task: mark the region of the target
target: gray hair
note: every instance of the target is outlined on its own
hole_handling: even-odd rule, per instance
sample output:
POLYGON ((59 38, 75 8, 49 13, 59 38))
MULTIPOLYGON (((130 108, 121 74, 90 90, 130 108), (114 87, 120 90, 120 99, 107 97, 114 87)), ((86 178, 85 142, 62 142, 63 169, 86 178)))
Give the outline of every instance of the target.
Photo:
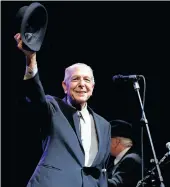
POLYGON ((131 139, 122 137, 117 137, 120 139, 120 143, 124 146, 126 147, 130 147, 133 146, 133 143, 131 139))
POLYGON ((95 83, 94 78, 93 71, 91 67, 86 64, 82 63, 76 63, 66 68, 65 71, 64 82, 66 83, 70 77, 70 71, 76 67, 84 67, 89 69, 92 75, 92 77, 91 78, 93 83, 95 83))

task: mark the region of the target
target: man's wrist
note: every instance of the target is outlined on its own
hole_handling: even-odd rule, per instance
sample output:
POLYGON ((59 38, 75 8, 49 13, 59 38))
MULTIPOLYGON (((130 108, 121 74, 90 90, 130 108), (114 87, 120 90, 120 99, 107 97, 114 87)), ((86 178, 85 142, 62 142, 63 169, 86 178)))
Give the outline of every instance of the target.
POLYGON ((26 66, 26 72, 25 70, 24 80, 26 80, 30 79, 34 77, 38 71, 37 64, 34 64, 34 66, 32 69, 30 66, 26 66))
POLYGON ((31 54, 27 56, 26 57, 26 62, 27 66, 31 68, 32 69, 34 69, 35 66, 37 66, 36 55, 36 53, 32 53, 34 54, 31 54))

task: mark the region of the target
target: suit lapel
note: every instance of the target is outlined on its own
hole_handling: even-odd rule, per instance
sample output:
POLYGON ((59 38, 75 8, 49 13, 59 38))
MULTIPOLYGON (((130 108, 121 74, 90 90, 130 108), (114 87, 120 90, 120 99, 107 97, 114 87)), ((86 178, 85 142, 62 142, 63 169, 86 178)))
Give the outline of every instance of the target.
POLYGON ((67 104, 66 97, 62 99, 62 104, 60 104, 61 109, 67 119, 75 132, 79 142, 81 148, 84 154, 84 150, 82 144, 80 132, 79 127, 80 123, 78 115, 76 109, 67 104))
POLYGON ((112 172, 112 176, 113 175, 121 162, 120 160, 113 168, 112 172))
POLYGON ((119 161, 114 167, 112 173, 113 174, 114 174, 119 165, 120 165, 122 161, 126 156, 128 154, 132 151, 131 148, 130 148, 119 161))
POLYGON ((81 147, 82 151, 84 152, 84 151, 81 139, 80 130, 80 120, 78 116, 77 112, 73 114, 73 117, 75 129, 77 137, 81 147))
MULTIPOLYGON (((83 144, 82 146, 81 136, 79 128, 80 123, 78 115, 76 109, 67 104, 66 97, 65 98, 64 97, 60 103, 60 106, 62 111, 68 120, 74 130, 76 134, 81 148, 84 154, 83 144)), ((94 164, 98 157, 101 149, 102 144, 102 140, 103 128, 101 128, 100 121, 96 114, 93 111, 89 106, 88 109, 90 113, 91 113, 93 117, 96 130, 98 142, 98 152, 92 165, 94 164)))
POLYGON ((98 142, 98 152, 94 160, 92 165, 94 165, 99 155, 101 149, 102 137, 102 133, 103 135, 102 130, 99 119, 98 118, 91 108, 89 106, 88 108, 93 117, 96 130, 98 142))

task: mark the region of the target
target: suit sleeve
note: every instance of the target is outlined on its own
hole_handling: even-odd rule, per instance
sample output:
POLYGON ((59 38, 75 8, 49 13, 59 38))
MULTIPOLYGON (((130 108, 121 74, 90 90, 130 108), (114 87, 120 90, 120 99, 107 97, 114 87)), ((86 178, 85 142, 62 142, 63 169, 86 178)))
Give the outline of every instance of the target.
POLYGON ((123 160, 122 163, 121 162, 116 170, 116 171, 112 176, 112 178, 108 179, 108 187, 127 187, 125 186, 135 187, 137 183, 141 176, 141 167, 140 160, 137 159, 139 158, 127 158, 123 160))
MULTIPOLYGON (((52 110, 52 106, 48 100, 46 98, 44 90, 41 82, 39 78, 39 74, 37 72, 36 74, 33 78, 26 80, 24 80, 24 84, 26 99, 27 102, 30 110, 28 115, 32 115, 28 117, 32 118, 32 119, 37 122, 33 123, 37 125, 40 127, 41 132, 49 133, 48 132, 48 131, 50 127, 51 114, 52 110)), ((43 136, 45 136, 44 134, 43 136)))
POLYGON ((43 87, 39 78, 39 74, 37 73, 33 78, 26 80, 24 80, 25 84, 24 82, 25 86, 25 92, 27 93, 25 93, 29 101, 36 104, 46 104, 45 93, 43 87))

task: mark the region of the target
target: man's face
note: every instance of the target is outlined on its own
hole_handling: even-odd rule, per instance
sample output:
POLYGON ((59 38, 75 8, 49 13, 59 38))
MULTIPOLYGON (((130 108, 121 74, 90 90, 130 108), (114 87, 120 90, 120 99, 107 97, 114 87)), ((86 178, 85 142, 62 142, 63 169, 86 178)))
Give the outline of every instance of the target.
POLYGON ((84 67, 78 66, 80 67, 75 67, 71 72, 70 70, 70 75, 66 83, 64 81, 62 84, 64 90, 67 95, 72 102, 74 102, 78 104, 84 104, 89 99, 93 92, 94 84, 92 80, 92 74, 89 68, 88 67, 84 67))
POLYGON ((120 141, 117 137, 113 137, 115 138, 111 138, 111 146, 110 151, 112 156, 117 156, 119 150, 118 149, 118 148, 120 141))

